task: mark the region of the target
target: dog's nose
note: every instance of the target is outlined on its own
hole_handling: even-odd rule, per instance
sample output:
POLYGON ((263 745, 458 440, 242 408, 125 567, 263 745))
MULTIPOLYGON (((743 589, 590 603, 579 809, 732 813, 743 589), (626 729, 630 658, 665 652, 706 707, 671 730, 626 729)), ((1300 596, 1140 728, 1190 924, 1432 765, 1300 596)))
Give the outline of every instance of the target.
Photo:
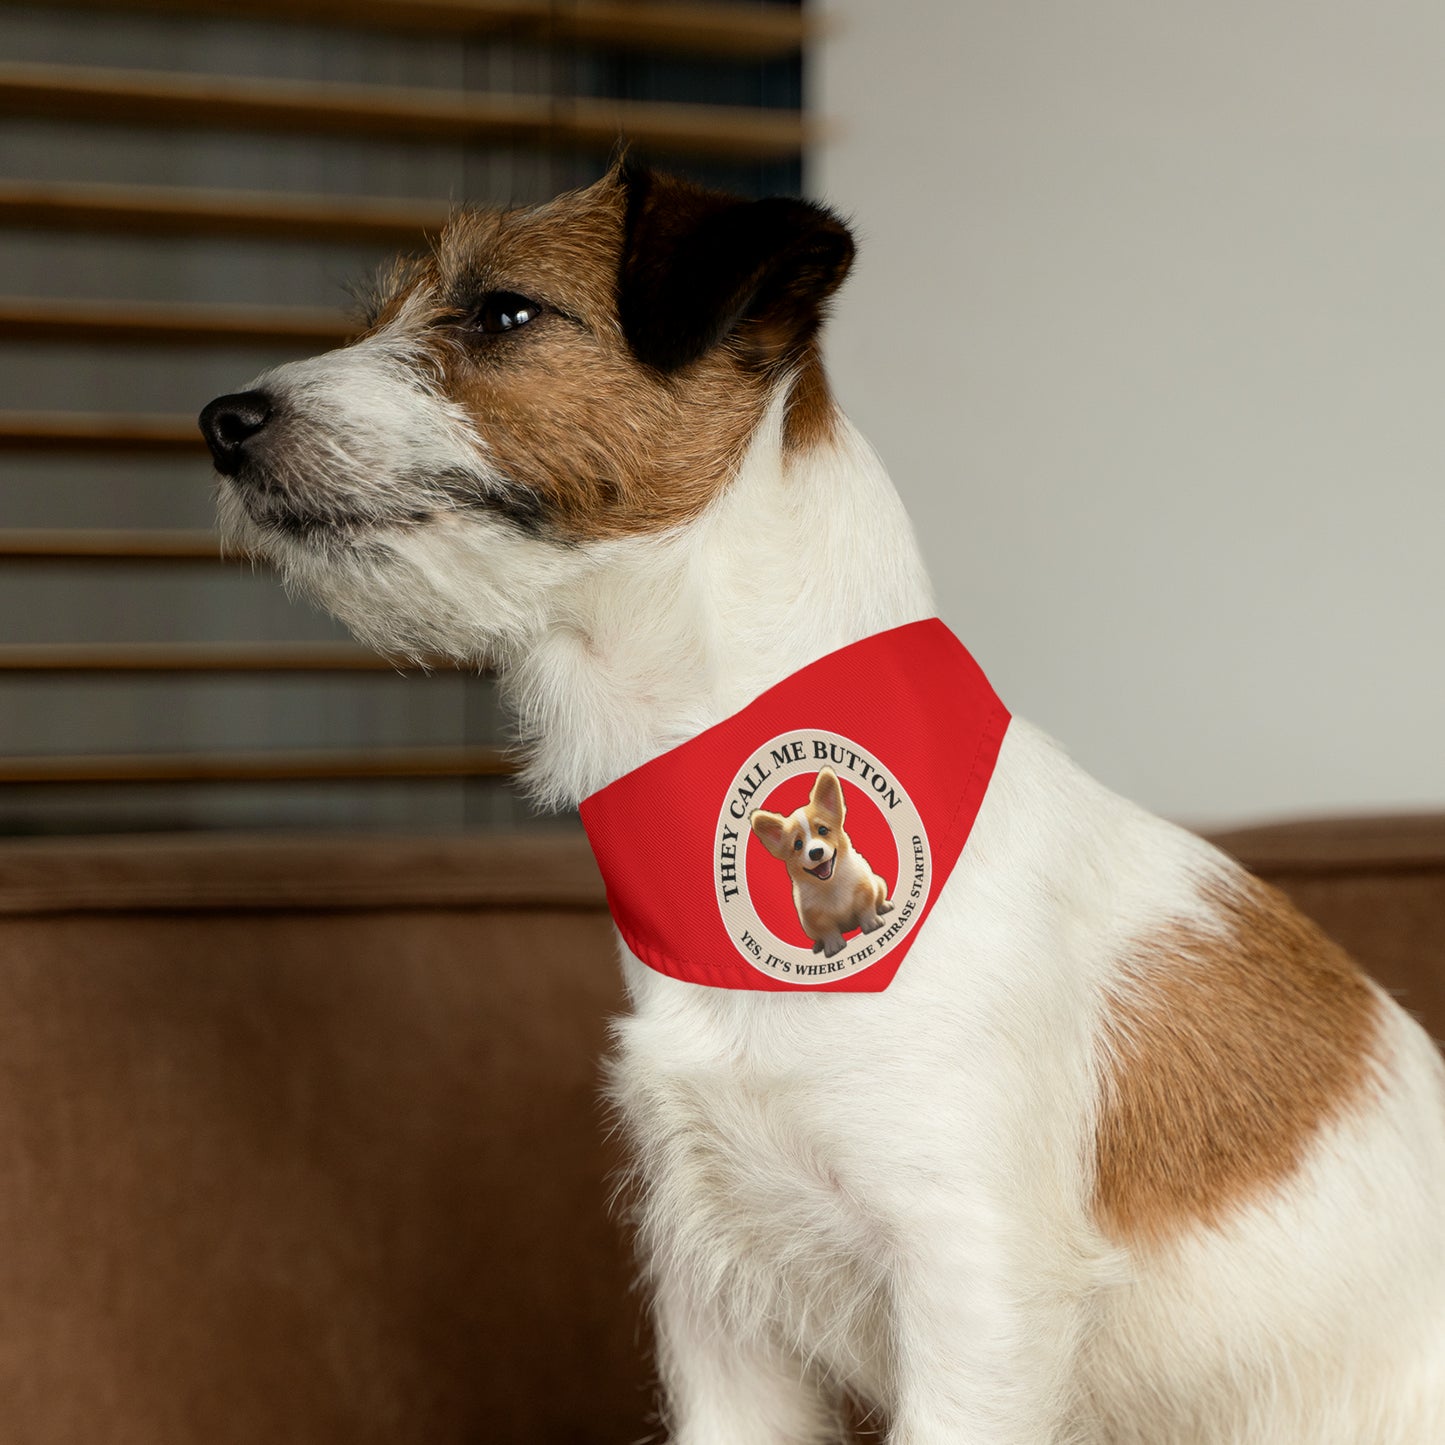
POLYGON ((222 396, 210 402, 200 413, 199 424, 218 471, 227 476, 235 475, 244 463, 246 443, 265 427, 272 414, 272 398, 263 391, 249 391, 222 396))
POLYGON ((811 861, 816 862, 820 861, 824 856, 825 850, 821 845, 817 845, 810 848, 808 854, 811 861))

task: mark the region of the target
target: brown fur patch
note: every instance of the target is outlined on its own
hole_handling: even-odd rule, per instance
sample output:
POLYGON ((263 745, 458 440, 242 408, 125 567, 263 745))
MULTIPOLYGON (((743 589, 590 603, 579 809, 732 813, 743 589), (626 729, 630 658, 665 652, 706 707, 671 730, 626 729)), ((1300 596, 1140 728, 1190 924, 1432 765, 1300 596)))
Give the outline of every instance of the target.
POLYGON ((1106 1024, 1105 1078, 1096 1138, 1095 1215, 1110 1235, 1130 1242, 1159 1244, 1191 1224, 1219 1225, 1233 1209, 1282 1184, 1296 1171, 1317 1132, 1363 1096, 1372 1075, 1372 1050, 1379 1024, 1379 1000, 1352 961, 1275 890, 1243 874, 1211 896, 1221 923, 1218 933, 1182 922, 1140 942, 1126 984, 1112 998, 1106 1024))
MULTIPOLYGON (((443 234, 433 260, 411 274, 404 293, 386 300, 383 315, 418 336, 430 353, 444 392, 473 416, 492 464, 514 485, 530 494, 545 525, 566 539, 589 540, 656 531, 688 522, 730 482, 767 404, 773 378, 743 357, 741 343, 724 342, 678 373, 665 376, 632 356, 618 320, 617 287, 626 199, 615 176, 539 207, 513 212, 461 212, 443 234), (536 320, 503 336, 479 337, 465 326, 469 308, 492 291, 512 291, 540 302, 546 308, 536 320)), ((820 436, 826 384, 814 357, 791 432, 820 436)))
POLYGON ((833 441, 837 423, 837 408, 816 345, 810 344, 797 372, 793 388, 788 400, 784 436, 785 449, 793 455, 833 441))

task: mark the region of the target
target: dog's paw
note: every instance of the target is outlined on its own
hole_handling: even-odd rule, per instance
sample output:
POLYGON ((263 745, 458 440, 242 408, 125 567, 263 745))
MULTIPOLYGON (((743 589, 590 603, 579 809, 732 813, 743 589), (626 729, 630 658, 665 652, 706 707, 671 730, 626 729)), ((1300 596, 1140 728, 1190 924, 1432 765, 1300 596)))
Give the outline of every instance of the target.
POLYGON ((825 957, 830 958, 844 950, 845 943, 841 936, 835 939, 827 941, 822 947, 825 957))
POLYGON ((895 904, 891 901, 885 898, 878 906, 878 912, 880 916, 895 911, 895 904))
MULTIPOLYGON (((859 926, 864 934, 868 934, 878 930, 883 926, 881 917, 875 915, 870 918, 865 918, 861 921, 859 926)), ((880 912, 884 911, 880 908, 880 912)))
POLYGON ((814 940, 812 944, 812 951, 815 953, 819 952, 823 950, 824 945, 822 940, 814 940))

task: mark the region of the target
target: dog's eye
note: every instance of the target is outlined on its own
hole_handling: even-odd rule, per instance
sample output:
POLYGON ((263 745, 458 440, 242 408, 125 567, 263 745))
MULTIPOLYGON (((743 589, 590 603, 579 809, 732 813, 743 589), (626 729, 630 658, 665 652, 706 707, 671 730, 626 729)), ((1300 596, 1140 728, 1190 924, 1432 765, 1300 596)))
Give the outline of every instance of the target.
POLYGON ((540 304, 518 293, 498 291, 485 294, 472 316, 472 320, 477 329, 486 334, 498 334, 516 329, 535 319, 543 309, 540 304))
POLYGON ((794 851, 799 851, 802 847, 802 839, 795 839, 793 846, 794 851))
POLYGON ((817 830, 819 836, 824 837, 828 836, 830 829, 826 826, 822 826, 820 825, 817 830))

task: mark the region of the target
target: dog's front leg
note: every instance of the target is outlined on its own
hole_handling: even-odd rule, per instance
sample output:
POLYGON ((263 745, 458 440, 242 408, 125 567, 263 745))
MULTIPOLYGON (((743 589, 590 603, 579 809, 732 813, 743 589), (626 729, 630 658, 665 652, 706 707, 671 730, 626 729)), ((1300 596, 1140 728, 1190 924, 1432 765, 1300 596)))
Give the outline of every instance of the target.
POLYGON ((1069 1386, 1076 1363, 1079 1307, 1056 1287, 981 1261, 976 1239, 957 1233, 967 1226, 955 1219, 947 1235, 930 1239, 934 1248, 914 1249, 895 1277, 894 1328, 895 1378, 888 1445, 1086 1445, 1094 1439, 1075 1410, 1077 1400, 1069 1386))
POLYGON ((842 1434, 837 1402, 828 1400, 800 1360, 766 1340, 743 1335, 708 1304, 691 1300, 676 1282, 662 1280, 655 1295, 654 1311, 664 1411, 669 1427, 669 1445, 836 1445, 842 1434))

